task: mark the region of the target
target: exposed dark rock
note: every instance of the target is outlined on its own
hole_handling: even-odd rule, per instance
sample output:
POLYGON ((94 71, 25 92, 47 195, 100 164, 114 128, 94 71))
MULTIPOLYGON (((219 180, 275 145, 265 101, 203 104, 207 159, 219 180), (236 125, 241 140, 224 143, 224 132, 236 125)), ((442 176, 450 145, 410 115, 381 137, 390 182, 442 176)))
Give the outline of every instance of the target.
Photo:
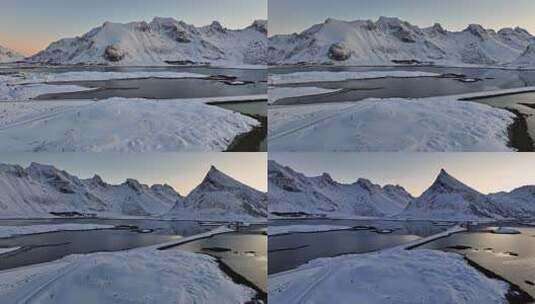
POLYGON ((328 52, 328 57, 333 60, 338 61, 344 61, 348 60, 351 56, 351 51, 346 48, 343 44, 332 44, 329 49, 328 52))
POLYGON ((112 62, 118 62, 122 60, 125 56, 125 53, 116 45, 110 45, 105 49, 104 56, 105 59, 112 62))

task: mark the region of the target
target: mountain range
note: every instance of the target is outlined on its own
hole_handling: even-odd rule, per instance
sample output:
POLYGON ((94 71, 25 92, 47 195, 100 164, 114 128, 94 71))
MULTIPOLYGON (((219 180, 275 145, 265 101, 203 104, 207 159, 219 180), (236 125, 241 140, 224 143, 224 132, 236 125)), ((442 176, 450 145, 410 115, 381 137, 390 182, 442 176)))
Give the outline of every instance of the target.
POLYGON ((202 182, 187 196, 182 196, 169 185, 156 185, 148 186, 133 179, 128 179, 122 184, 112 185, 105 182, 97 175, 88 179, 82 179, 49 165, 33 163, 26 168, 16 165, 0 164, 0 217, 47 217, 54 213, 64 213, 75 212, 83 214, 91 213, 100 216, 157 216, 188 219, 221 219, 264 217, 267 213, 266 194, 242 184, 227 175, 212 167, 202 182))
POLYGON ((0 63, 5 63, 17 61, 21 60, 25 57, 24 56, 15 51, 8 48, 0 45, 0 63))
POLYGON ((523 28, 505 28, 498 31, 487 29, 477 24, 472 24, 462 31, 448 31, 437 23, 430 27, 422 28, 397 18, 381 17, 376 21, 367 20, 343 21, 330 18, 301 32, 288 35, 274 35, 269 38, 268 60, 269 64, 323 63, 347 65, 384 65, 416 63, 430 63, 446 65, 478 65, 527 64, 535 65, 533 53, 535 37, 523 28))
POLYGON ((308 177, 273 161, 269 162, 269 189, 268 196, 270 213, 295 213, 320 214, 350 217, 355 216, 388 217, 411 219, 429 219, 456 220, 489 218, 493 219, 514 218, 535 218, 535 186, 524 186, 511 191, 488 194, 483 194, 459 181, 444 170, 440 172, 432 185, 418 197, 414 197, 402 187, 390 185, 381 186, 364 179, 360 179, 351 184, 342 184, 335 181, 327 174, 314 177, 308 177))
POLYGON ((26 59, 30 63, 60 64, 95 64, 118 65, 136 65, 140 66, 174 64, 216 64, 227 65, 246 64, 257 65, 266 63, 267 39, 267 20, 258 20, 246 28, 236 30, 224 28, 217 20, 206 26, 198 27, 170 18, 162 18, 156 17, 149 23, 143 21, 123 24, 119 23, 106 22, 101 26, 95 28, 80 37, 62 39, 52 43, 44 50, 26 59))

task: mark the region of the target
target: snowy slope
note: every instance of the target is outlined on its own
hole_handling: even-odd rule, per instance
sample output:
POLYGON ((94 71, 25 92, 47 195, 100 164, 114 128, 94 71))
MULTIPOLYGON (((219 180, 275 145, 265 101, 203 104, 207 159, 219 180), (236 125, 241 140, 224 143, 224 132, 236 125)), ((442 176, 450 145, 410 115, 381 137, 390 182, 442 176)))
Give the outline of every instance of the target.
POLYGON ((5 63, 17 61, 24 59, 24 56, 8 48, 4 47, 0 45, 0 63, 5 63))
POLYGON ((165 217, 187 219, 202 219, 207 220, 211 219, 236 218, 263 218, 267 216, 267 198, 266 194, 241 183, 212 166, 202 182, 182 201, 177 202, 165 217))
POLYGON ((316 259, 294 270, 269 276, 269 301, 274 304, 325 303, 351 304, 356 303, 379 304, 389 303, 404 304, 422 303, 447 304, 453 303, 462 304, 500 304, 508 302, 505 296, 509 288, 506 282, 488 278, 467 263, 461 255, 432 250, 388 250, 377 253, 350 255, 345 255, 338 257, 316 259))
POLYGON ((196 27, 171 18, 160 18, 156 17, 150 22, 133 22, 125 24, 107 22, 80 37, 62 39, 51 44, 48 48, 33 56, 29 57, 27 61, 34 62, 56 64, 81 64, 140 65, 163 65, 167 62, 187 62, 200 64, 205 63, 231 65, 250 64, 254 65, 265 64, 265 56, 267 48, 267 23, 263 20, 257 20, 249 27, 237 30, 226 29, 216 21, 209 25, 201 27, 196 27))
POLYGON ((309 152, 318 151, 345 151, 349 152, 392 151, 424 151, 428 152, 437 151, 511 151, 509 144, 508 128, 513 122, 514 114, 508 111, 468 101, 459 100, 462 96, 442 96, 416 99, 393 98, 377 99, 371 98, 356 102, 344 102, 317 104, 274 107, 268 109, 269 120, 268 137, 270 151, 288 152, 293 151, 309 152))
POLYGON ((531 43, 527 46, 525 50, 516 60, 511 63, 512 66, 526 67, 531 68, 535 67, 535 39, 532 39, 531 43))
POLYGON ((533 36, 525 30, 520 28, 507 28, 496 31, 474 24, 459 32, 448 31, 438 24, 425 28, 421 28, 396 18, 382 17, 375 21, 368 20, 346 21, 328 19, 323 23, 315 25, 299 34, 283 35, 277 35, 269 38, 268 60, 269 64, 287 64, 303 62, 314 63, 331 63, 351 65, 369 65, 373 64, 386 65, 394 64, 398 61, 411 61, 423 63, 430 62, 437 64, 458 65, 474 64, 479 65, 492 65, 509 63, 517 59, 525 50, 533 36))
POLYGON ((400 186, 387 185, 382 187, 365 179, 360 179, 352 184, 342 184, 335 181, 326 173, 316 177, 308 177, 289 168, 282 166, 274 161, 269 161, 268 174, 269 189, 268 193, 270 213, 275 212, 297 212, 337 214, 349 216, 384 216, 399 213, 413 197, 400 186))
POLYGON ((153 248, 140 248, 114 252, 104 252, 81 255, 70 255, 56 261, 0 271, 0 303, 26 303, 57 304, 78 303, 82 304, 97 303, 191 303, 203 304, 218 303, 225 304, 248 303, 255 295, 255 290, 236 283, 221 270, 216 259, 207 255, 197 254, 174 249, 168 250, 157 250, 153 248))
POLYGON ((141 184, 137 180, 130 179, 119 185, 111 185, 106 183, 97 175, 89 179, 80 179, 64 171, 59 170, 51 166, 32 163, 28 168, 12 165, 0 164, 0 217, 29 217, 50 216, 49 212, 69 212, 74 211, 82 213, 96 213, 100 215, 121 215, 142 216, 162 214, 167 211, 178 201, 183 201, 182 197, 169 186, 163 185, 155 185, 151 187, 141 184))

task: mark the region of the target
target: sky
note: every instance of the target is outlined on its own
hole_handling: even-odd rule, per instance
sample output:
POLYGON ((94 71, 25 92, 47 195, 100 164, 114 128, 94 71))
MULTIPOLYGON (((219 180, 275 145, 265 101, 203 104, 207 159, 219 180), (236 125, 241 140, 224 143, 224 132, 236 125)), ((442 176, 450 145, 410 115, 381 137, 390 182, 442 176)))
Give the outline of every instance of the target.
POLYGON ((211 165, 215 165, 218 169, 243 183, 261 191, 267 191, 267 153, 0 153, 0 163, 17 164, 26 167, 32 162, 52 165, 73 175, 83 178, 89 178, 97 174, 101 176, 103 180, 111 184, 118 184, 123 182, 128 178, 134 178, 147 185, 168 183, 182 195, 186 195, 201 182, 211 165))
POLYGON ((508 27, 520 26, 535 34, 535 1, 531 0, 328 0, 269 0, 269 35, 300 32, 314 24, 320 23, 329 17, 344 20, 370 19, 375 20, 381 16, 397 17, 420 26, 430 26, 437 22, 441 23, 447 30, 460 30, 466 28, 467 24, 476 23, 481 24, 485 27, 497 29, 508 27))
POLYGON ((490 193, 502 191, 508 191, 523 185, 535 185, 535 153, 270 153, 268 158, 276 161, 308 176, 317 176, 327 171, 334 180, 345 183, 352 183, 361 177, 369 179, 373 182, 383 185, 388 184, 397 184, 402 186, 413 195, 419 195, 431 185, 442 168, 456 178, 473 188, 483 193, 490 193))
POLYGON ((61 38, 78 36, 83 34, 107 21, 115 22, 150 21, 154 17, 173 17, 198 26, 210 24, 213 20, 217 20, 224 26, 228 28, 242 28, 248 26, 256 19, 267 19, 267 0, 89 0, 1 0, 2 7, 0 11, 0 45, 14 49, 27 55, 31 55, 45 48, 48 44, 61 38))

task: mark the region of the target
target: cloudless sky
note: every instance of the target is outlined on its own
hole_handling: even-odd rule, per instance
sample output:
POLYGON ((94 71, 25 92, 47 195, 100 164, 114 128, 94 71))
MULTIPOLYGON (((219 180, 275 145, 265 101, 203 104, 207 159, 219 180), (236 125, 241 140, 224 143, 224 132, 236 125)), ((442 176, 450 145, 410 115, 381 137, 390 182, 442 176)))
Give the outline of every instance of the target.
POLYGON ((198 26, 210 24, 213 20, 217 20, 224 26, 230 28, 240 28, 248 26, 256 19, 267 19, 267 0, 1 0, 0 19, 0 45, 6 46, 29 55, 43 49, 50 43, 61 38, 77 36, 83 34, 107 21, 115 22, 150 21, 154 17, 172 17, 198 26))
POLYGON ((208 171, 211 165, 215 165, 218 169, 245 184, 262 191, 267 191, 267 153, 0 153, 0 163, 17 164, 26 167, 32 162, 52 165, 73 175, 83 178, 89 178, 98 173, 105 181, 112 184, 118 184, 123 182, 128 178, 134 178, 143 183, 151 185, 157 183, 162 184, 166 183, 174 187, 180 194, 185 195, 200 183, 208 171))
POLYGON ((436 22, 441 23, 447 30, 460 30, 466 28, 467 24, 477 23, 489 28, 498 28, 520 26, 535 34, 535 1, 531 0, 328 0, 269 0, 269 35, 285 33, 300 32, 314 24, 320 23, 329 17, 345 20, 370 19, 375 20, 381 16, 397 17, 423 27, 432 25, 436 22))
POLYGON ((503 191, 508 191, 523 185, 535 185, 535 153, 269 153, 269 158, 291 167, 295 170, 309 176, 317 176, 327 171, 335 180, 345 183, 353 183, 360 177, 369 179, 373 182, 383 185, 388 184, 399 184, 414 195, 419 195, 433 183, 441 168, 469 186, 483 193, 489 193, 503 191))

